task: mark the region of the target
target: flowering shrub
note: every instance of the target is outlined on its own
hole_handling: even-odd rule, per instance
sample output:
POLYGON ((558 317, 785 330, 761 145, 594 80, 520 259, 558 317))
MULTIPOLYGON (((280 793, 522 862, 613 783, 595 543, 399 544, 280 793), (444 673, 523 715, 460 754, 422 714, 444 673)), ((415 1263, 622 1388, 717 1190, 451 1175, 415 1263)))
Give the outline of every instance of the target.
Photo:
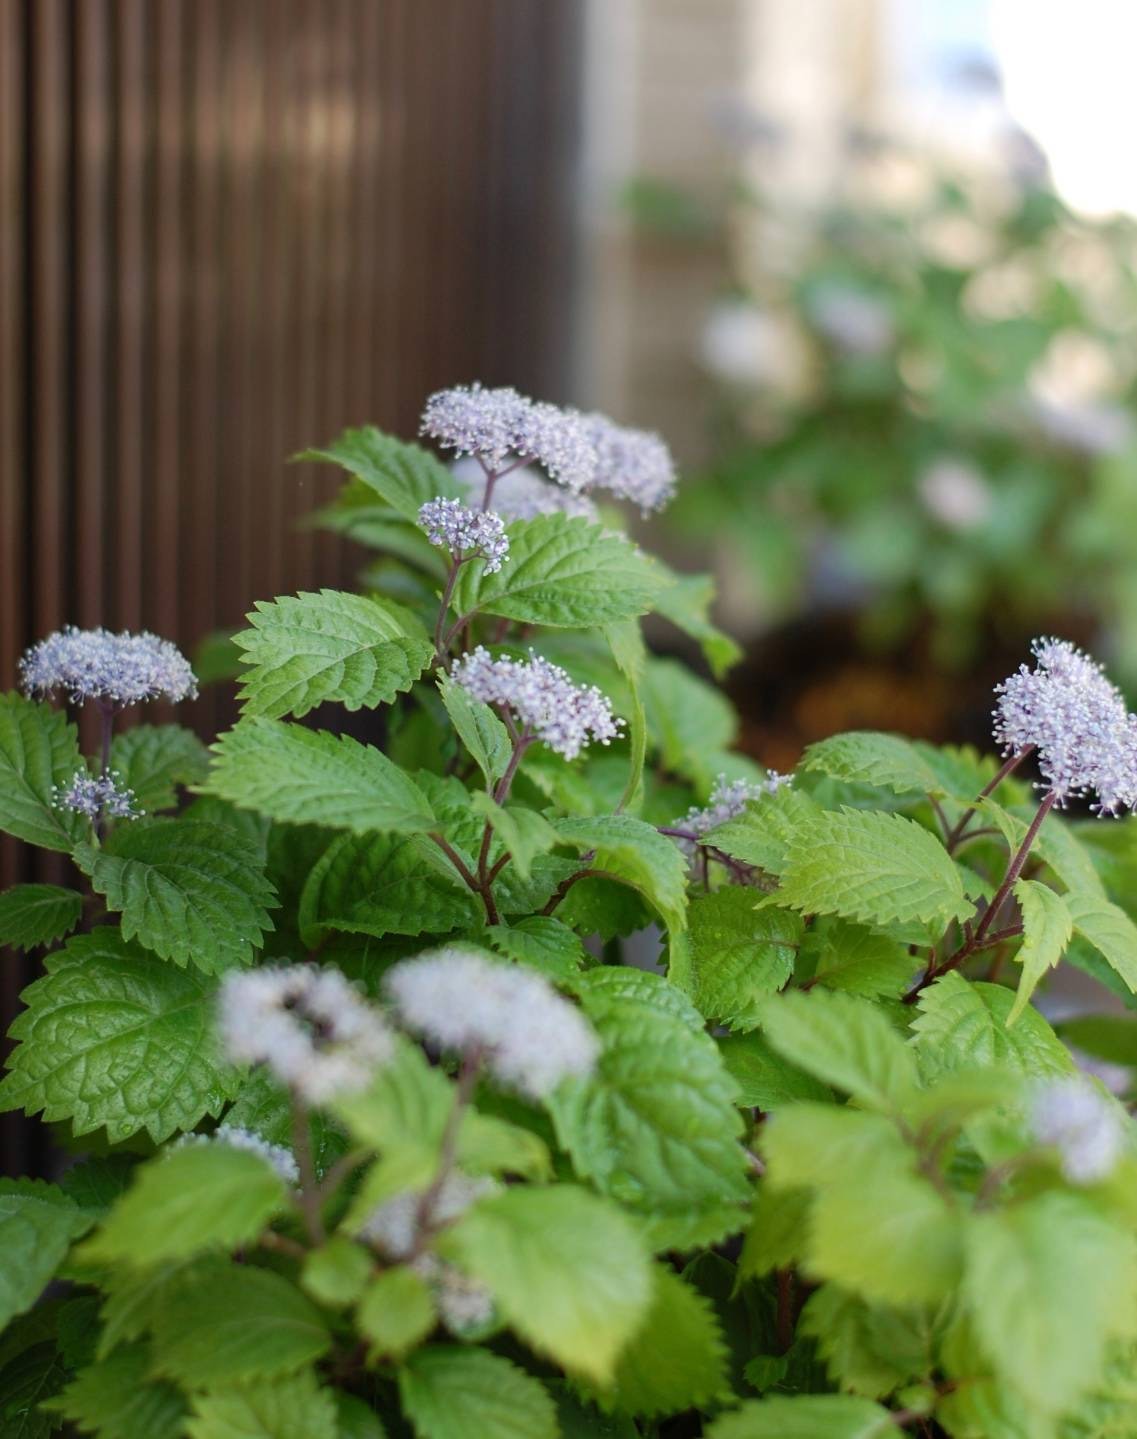
MULTIPOLYGON (((57 1182, 0 1182, 0 1433, 196 1439, 536 1439, 705 1433, 713 1439, 867 1439, 899 1432, 976 1439, 1069 1439, 1137 1430, 1137 1149, 1127 1108, 1084 1072, 1032 999, 1061 961, 1126 999, 1137 986, 1137 857, 1131 820, 1066 818, 1064 807, 1088 797, 1108 817, 1137 800, 1137 722, 1090 659, 1052 639, 998 693, 995 731, 1004 761, 866 732, 814 744, 790 778, 731 754, 735 719, 712 685, 644 648, 639 621, 651 611, 695 637, 719 672, 733 651, 707 618, 708 587, 671 574, 625 538, 601 491, 652 509, 674 484, 661 441, 501 392, 471 389, 432 398, 425 431, 475 461, 481 482, 375 430, 351 431, 324 453, 352 475, 325 521, 377 547, 366 595, 326 591, 261 602, 241 635, 243 716, 209 751, 178 725, 118 727, 126 705, 195 693, 185 660, 155 637, 64 631, 28 653, 20 692, 0 699, 0 827, 70 860, 72 885, 23 884, 0 895, 0 941, 48 953, 16 1023, 2 1103, 43 1117, 77 1157, 57 1182), (85 759, 58 699, 94 705, 103 720, 101 753, 85 759), (362 711, 369 742, 295 721, 323 706, 362 711), (487 509, 511 478, 524 518, 487 509)), ((1070 1022, 1077 1051, 1137 1063, 1137 1025, 1116 1013, 1070 1022)))

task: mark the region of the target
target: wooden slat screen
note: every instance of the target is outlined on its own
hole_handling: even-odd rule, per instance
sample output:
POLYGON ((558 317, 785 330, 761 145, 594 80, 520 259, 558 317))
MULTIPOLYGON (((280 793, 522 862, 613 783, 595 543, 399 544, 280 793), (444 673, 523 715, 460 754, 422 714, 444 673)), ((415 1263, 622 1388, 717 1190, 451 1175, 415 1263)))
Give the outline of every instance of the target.
MULTIPOLYGON (((11 686, 21 649, 62 622, 152 629, 190 648, 207 631, 238 622, 254 598, 350 580, 356 560, 338 540, 295 523, 334 488, 329 472, 284 463, 288 454, 366 419, 411 434, 424 393, 440 385, 479 377, 563 399, 567 375, 579 0, 0 0, 0 688, 11 686)), ((0 1132, 9 1169, 33 1162, 27 1132, 6 1119, 0 1132)), ((9 961, 0 967, 0 1017, 7 1028, 25 972, 9 961)), ((208 733, 225 711, 206 695, 185 718, 208 733)), ((0 845, 0 884, 29 875, 28 861, 0 845)))

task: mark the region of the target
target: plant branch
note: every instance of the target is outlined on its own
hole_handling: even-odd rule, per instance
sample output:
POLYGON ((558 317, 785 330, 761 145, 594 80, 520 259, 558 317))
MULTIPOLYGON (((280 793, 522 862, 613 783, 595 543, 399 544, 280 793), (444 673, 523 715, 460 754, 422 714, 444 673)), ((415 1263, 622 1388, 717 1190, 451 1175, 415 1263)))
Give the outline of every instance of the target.
POLYGON ((945 838, 945 845, 950 855, 962 838, 970 821, 974 816, 983 800, 991 796, 999 786, 1032 751, 1034 746, 1030 746, 1007 758, 994 776, 981 791, 975 803, 966 810, 945 838))
POLYGON ((308 1108, 294 1090, 291 1097, 292 1112, 293 1145, 300 1176, 298 1203, 310 1241, 315 1247, 325 1243, 326 1235, 322 1217, 322 1202, 313 1159, 308 1108))

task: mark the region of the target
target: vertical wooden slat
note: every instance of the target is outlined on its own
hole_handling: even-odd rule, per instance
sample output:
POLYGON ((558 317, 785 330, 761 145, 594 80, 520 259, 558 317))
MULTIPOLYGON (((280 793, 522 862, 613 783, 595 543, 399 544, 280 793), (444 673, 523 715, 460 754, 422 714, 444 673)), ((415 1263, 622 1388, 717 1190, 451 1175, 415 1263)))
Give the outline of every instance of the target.
MULTIPOLYGON (((25 578, 24 389, 24 239, 27 211, 24 165, 23 85, 25 51, 22 0, 0 0, 0 297, 0 689, 15 683, 17 660, 26 637, 25 578)), ((7 845, 0 858, 10 866, 13 852, 7 845)))

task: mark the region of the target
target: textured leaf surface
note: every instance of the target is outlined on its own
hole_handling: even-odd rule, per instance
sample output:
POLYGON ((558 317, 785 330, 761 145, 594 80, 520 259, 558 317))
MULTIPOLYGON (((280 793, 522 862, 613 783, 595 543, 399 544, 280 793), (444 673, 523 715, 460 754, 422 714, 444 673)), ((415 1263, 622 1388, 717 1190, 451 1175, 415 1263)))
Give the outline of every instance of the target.
POLYGON ((1067 895, 1066 903, 1076 931, 1097 950, 1133 993, 1137 993, 1137 925, 1120 907, 1101 897, 1080 892, 1067 895))
POLYGON ((0 894, 0 944, 23 950, 49 944, 65 936, 78 924, 82 911, 82 895, 76 891, 49 884, 26 884, 16 886, 0 894))
POLYGON ((9 1062, 11 1071, 0 1086, 0 1104, 32 1113, 42 1110, 46 1121, 70 1119, 76 1136, 105 1125, 111 1142, 145 1130, 156 1143, 178 1130, 192 1129, 205 1114, 216 1116, 238 1089, 238 1074, 214 1056, 214 993, 201 975, 158 963, 151 954, 123 940, 116 929, 105 925, 89 935, 75 937, 46 963, 49 972, 23 992, 26 1009, 12 1025, 11 1036, 20 1042, 9 1062))
POLYGON ((809 1395, 791 1398, 778 1396, 747 1403, 738 1410, 720 1417, 705 1430, 706 1439, 885 1439, 896 1432, 890 1413, 879 1405, 858 1397, 833 1395, 809 1395))
POLYGON ((75 857, 111 910, 121 914, 122 936, 181 966, 192 964, 210 974, 251 963, 265 933, 273 927, 266 908, 276 897, 264 874, 261 856, 240 833, 230 827, 183 819, 162 819, 117 827, 100 849, 84 844, 75 857))
POLYGON ((419 831, 431 828, 433 820, 429 804, 414 782, 379 750, 349 738, 264 718, 249 718, 225 734, 213 745, 214 763, 207 787, 209 792, 280 821, 321 825, 363 833, 375 831, 419 831))
MULTIPOLYGON (((1062 897, 1049 887, 1036 881, 1019 880, 1013 889, 1022 911, 1023 941, 1017 957, 1022 967, 1017 993, 1007 1019, 1008 1026, 1013 1024, 1027 1005, 1036 987, 1047 971, 1057 965, 1072 937, 1073 921, 1070 911, 1062 897)), ((1137 966, 1137 947, 1131 952, 1137 966)), ((1137 926, 1133 936, 1137 940, 1137 926)))
POLYGON ((803 922, 796 913, 771 907, 756 909, 754 892, 746 888, 731 886, 700 896, 691 903, 689 914, 692 975, 692 998, 705 1018, 722 1022, 735 1029, 752 1029, 760 1023, 762 1004, 785 984, 793 973, 795 954, 803 932, 803 922))
POLYGON ((50 1407, 63 1414, 84 1432, 96 1434, 106 1439, 148 1439, 180 1433, 185 1407, 184 1399, 172 1385, 148 1377, 149 1355, 144 1345, 127 1347, 82 1370, 57 1398, 50 1401, 50 1407))
MULTIPOLYGON (((306 1370, 293 1376, 211 1390, 194 1398, 192 1415, 184 1427, 188 1439, 335 1439, 343 1433, 338 1427, 335 1397, 331 1391, 320 1388, 313 1372, 306 1370)), ((381 1428, 372 1433, 381 1437, 381 1428)))
POLYGON ((176 786, 194 784, 205 778, 209 762, 207 749, 192 731, 177 725, 155 726, 142 725, 117 735, 111 744, 111 768, 119 773, 122 784, 134 791, 138 807, 148 816, 177 805, 176 786))
POLYGON ((894 734, 865 731, 855 731, 837 735, 809 746, 802 761, 802 768, 820 772, 840 780, 887 788, 901 794, 920 792, 939 797, 947 794, 941 778, 912 742, 894 734))
POLYGON ((66 786, 82 766, 75 726, 68 723, 65 714, 44 704, 34 702, 14 693, 0 694, 0 829, 22 840, 55 851, 70 852, 75 841, 86 832, 87 822, 74 813, 56 809, 53 804, 53 786, 66 786))
POLYGON ((671 932, 680 933, 686 929, 686 862, 678 847, 649 824, 627 815, 558 819, 554 824, 561 840, 585 851, 595 850, 595 857, 590 863, 620 877, 637 890, 657 909, 671 932))
POLYGON ((508 763, 512 748, 506 726, 490 706, 474 698, 461 686, 444 677, 439 682, 439 689, 444 706, 462 742, 479 767, 488 786, 492 786, 501 778, 508 763))
POLYGON ((207 1248, 234 1248, 255 1239, 270 1218, 285 1205, 285 1184, 273 1168, 258 1155, 223 1144, 191 1144, 140 1167, 129 1190, 119 1199, 99 1230, 83 1249, 86 1258, 99 1262, 144 1266, 185 1258, 207 1248))
POLYGON ((795 832, 787 850, 778 900, 805 913, 827 913, 872 923, 915 921, 943 924, 972 912, 958 871, 938 839, 914 821, 899 815, 847 810, 821 813, 795 832))
POLYGON ((845 1388, 868 1397, 885 1397, 904 1382, 929 1374, 933 1366, 929 1325, 919 1312, 871 1304, 837 1285, 824 1284, 810 1296, 799 1319, 802 1333, 815 1337, 831 1378, 845 1388))
POLYGON ((40 1181, 0 1179, 0 1254, 4 1255, 0 1269, 0 1330, 15 1315, 29 1308, 39 1297, 67 1253, 73 1240, 86 1231, 93 1221, 93 1216, 81 1209, 57 1187, 40 1181))
POLYGON ((772 795, 764 795, 749 804, 742 815, 715 828, 708 836, 709 842, 730 856, 773 874, 780 874, 784 867, 790 842, 823 812, 813 798, 792 786, 782 786, 772 795))
MULTIPOLYGON (((815 985, 870 997, 899 997, 906 992, 919 970, 919 961, 910 954, 908 946, 864 927, 831 917, 822 917, 813 924, 804 938, 801 949, 803 964, 812 967, 812 979, 815 985)), ((807 966, 802 972, 808 975, 811 969, 807 966)))
POLYGON ((351 710, 380 706, 409 689, 433 658, 433 645, 410 612, 361 595, 326 589, 259 603, 247 617, 253 627, 234 636, 246 666, 240 695, 246 714, 278 718, 290 713, 300 718, 321 703, 335 701, 351 710))
POLYGON ((505 1359, 484 1349, 434 1346, 416 1352, 398 1372, 399 1390, 404 1412, 411 1421, 418 1439, 558 1439, 559 1431, 554 1404, 542 1384, 505 1359))
POLYGON ((1012 992, 998 985, 968 981, 953 970, 924 990, 918 1001, 919 1016, 911 1023, 921 1070, 928 1078, 984 1067, 1000 1067, 1029 1076, 1065 1075, 1073 1071, 1073 1061, 1045 1019, 1034 1008, 1025 1009, 1012 1029, 1006 1026, 1014 1000, 1012 992))
POLYGON ((604 1384, 612 1377, 615 1361, 643 1319, 651 1298, 651 1269, 643 1239, 614 1205, 571 1185, 550 1188, 515 1187, 478 1203, 444 1234, 437 1247, 491 1290, 503 1316, 527 1342, 568 1370, 604 1384))
POLYGON ((666 580, 646 555, 630 542, 580 518, 569 518, 559 512, 509 524, 510 552, 508 562, 496 574, 486 574, 477 566, 464 566, 455 590, 453 606, 460 615, 478 611, 522 622, 576 628, 607 624, 648 612, 666 580))
POLYGON ((686 777, 706 790, 712 786, 720 769, 718 755, 732 746, 737 736, 738 720, 733 707, 722 693, 675 660, 651 658, 647 663, 641 689, 649 735, 667 769, 686 777))
POLYGON ((416 523, 421 504, 435 497, 462 498, 462 491, 446 466, 422 447, 401 441, 370 426, 346 429, 333 443, 323 448, 306 451, 296 458, 337 464, 360 480, 403 516, 416 523))
POLYGON ((578 972, 586 957, 586 952, 580 939, 569 927, 554 917, 537 915, 522 919, 511 925, 490 926, 485 932, 486 940, 498 953, 537 969, 558 981, 567 980, 578 972))
POLYGON ((773 1049, 761 1033, 752 1033, 726 1035, 717 1041, 726 1067, 739 1088, 738 1104, 767 1111, 798 1100, 823 1100, 833 1098, 830 1089, 810 1074, 792 1064, 773 1049))

